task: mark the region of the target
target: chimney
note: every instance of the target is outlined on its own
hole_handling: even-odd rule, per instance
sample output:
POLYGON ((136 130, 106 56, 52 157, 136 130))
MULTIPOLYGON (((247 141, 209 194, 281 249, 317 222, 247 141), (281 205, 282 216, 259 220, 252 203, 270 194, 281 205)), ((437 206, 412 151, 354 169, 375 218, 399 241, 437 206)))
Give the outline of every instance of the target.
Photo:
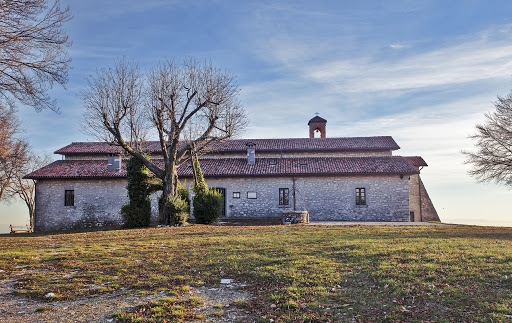
POLYGON ((115 156, 117 157, 108 157, 108 161, 107 172, 110 173, 120 173, 121 171, 121 157, 119 156, 115 156))
POLYGON ((247 148, 247 152, 248 164, 250 165, 254 165, 255 163, 255 146, 256 146, 253 142, 249 142, 246 144, 247 148))

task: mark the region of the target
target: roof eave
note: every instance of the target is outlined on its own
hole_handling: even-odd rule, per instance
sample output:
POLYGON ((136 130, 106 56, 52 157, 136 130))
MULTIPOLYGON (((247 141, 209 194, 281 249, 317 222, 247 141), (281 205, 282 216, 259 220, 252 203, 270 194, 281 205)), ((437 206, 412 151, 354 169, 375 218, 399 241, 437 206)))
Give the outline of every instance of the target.
POLYGON ((45 179, 62 179, 60 180, 69 179, 74 179, 72 180, 81 179, 125 179, 128 177, 125 175, 121 175, 119 176, 30 176, 28 177, 26 176, 23 178, 28 179, 38 180, 45 179))
MULTIPOLYGON (((317 176, 380 176, 407 175, 419 174, 419 171, 409 171, 405 172, 382 172, 376 173, 358 172, 336 173, 296 173, 274 174, 264 173, 266 174, 215 174, 217 175, 203 174, 207 178, 223 177, 221 178, 236 177, 285 177, 304 176, 308 177, 317 176)), ((118 176, 27 176, 23 178, 36 180, 47 179, 73 180, 82 179, 126 179, 126 175, 120 175, 118 176)), ((192 175, 182 175, 179 177, 190 178, 193 176, 192 175)))
MULTIPOLYGON (((281 176, 282 177, 305 176, 309 177, 314 176, 381 176, 404 175, 412 175, 419 174, 419 171, 413 171, 401 172, 379 173, 365 173, 361 172, 339 173, 298 173, 276 174, 267 174, 269 173, 261 174, 233 174, 217 175, 213 175, 203 174, 203 176, 211 178, 214 177, 277 177, 281 176)), ((192 177, 192 175, 181 175, 181 177, 192 177)))

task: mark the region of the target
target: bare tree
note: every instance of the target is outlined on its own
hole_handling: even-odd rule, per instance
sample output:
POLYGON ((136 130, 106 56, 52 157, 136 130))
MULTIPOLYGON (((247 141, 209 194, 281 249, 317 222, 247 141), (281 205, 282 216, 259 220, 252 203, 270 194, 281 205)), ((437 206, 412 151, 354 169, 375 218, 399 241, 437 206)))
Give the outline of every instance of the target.
POLYGON ((481 182, 488 182, 492 181, 512 186, 512 91, 507 97, 498 97, 498 99, 494 104, 495 112, 485 114, 486 120, 485 124, 476 126, 477 132, 469 138, 476 140, 476 151, 462 151, 467 157, 465 164, 471 164, 472 168, 468 173, 475 177, 481 182))
POLYGON ((19 138, 21 131, 18 120, 13 110, 0 105, 0 201, 4 194, 4 193, 11 183, 16 173, 18 173, 23 166, 27 159, 28 151, 28 143, 24 140, 19 138))
MULTIPOLYGON (((142 161, 147 168, 163 182, 163 193, 165 197, 177 195, 177 167, 205 149, 210 143, 227 139, 238 134, 247 124, 246 115, 238 100, 239 89, 234 76, 229 73, 213 67, 209 62, 200 63, 193 59, 187 59, 181 62, 168 60, 149 70, 143 79, 136 64, 124 60, 118 60, 114 68, 99 70, 95 76, 90 78, 88 87, 82 93, 85 109, 84 118, 86 126, 85 130, 110 143, 121 147, 128 153, 142 161), (163 160, 162 164, 147 160, 136 147, 141 142, 140 135, 148 126, 157 133, 163 160), (187 142, 181 141, 186 137, 187 142)), ((167 210, 163 207, 161 217, 166 225, 170 217, 167 210)))
POLYGON ((24 176, 36 170, 49 164, 53 160, 47 155, 42 157, 30 152, 26 155, 25 162, 13 173, 9 186, 6 188, 5 193, 8 199, 20 198, 26 205, 29 211, 30 227, 34 229, 35 191, 35 180, 31 179, 23 179, 24 176))
POLYGON ((56 101, 51 99, 47 93, 55 82, 63 86, 67 82, 70 58, 66 57, 67 53, 65 49, 71 45, 65 32, 62 28, 64 23, 73 18, 69 8, 61 9, 59 1, 48 7, 47 0, 7 0, 0 2, 0 104, 14 104, 14 99, 31 106, 38 110, 49 108, 57 112, 56 101))

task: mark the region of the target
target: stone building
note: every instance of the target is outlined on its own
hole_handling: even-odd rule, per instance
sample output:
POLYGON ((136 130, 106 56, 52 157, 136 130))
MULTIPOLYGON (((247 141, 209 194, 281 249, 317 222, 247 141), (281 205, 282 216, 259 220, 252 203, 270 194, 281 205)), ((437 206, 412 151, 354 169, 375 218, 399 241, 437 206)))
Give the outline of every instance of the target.
MULTIPOLYGON (((427 165, 421 157, 394 156, 393 152, 400 148, 390 136, 370 137, 326 138, 326 120, 317 116, 309 121, 310 138, 274 139, 235 139, 212 144, 200 158, 201 169, 209 186, 219 189, 224 197, 224 218, 251 219, 280 218, 284 210, 308 210, 311 221, 329 220, 348 221, 422 221, 440 220, 420 177, 420 170, 427 165), (314 138, 319 131, 321 138, 314 138)), ((56 151, 64 158, 25 176, 36 180, 35 230, 40 232, 109 225, 122 224, 121 206, 127 203, 126 175, 121 148, 100 142, 75 142, 56 151)), ((184 164, 177 169, 180 180, 188 184, 192 183, 192 165, 184 164)), ((159 158, 159 142, 146 142, 145 148, 153 160, 159 158)), ((157 222, 156 193, 152 198, 152 221, 157 222)))

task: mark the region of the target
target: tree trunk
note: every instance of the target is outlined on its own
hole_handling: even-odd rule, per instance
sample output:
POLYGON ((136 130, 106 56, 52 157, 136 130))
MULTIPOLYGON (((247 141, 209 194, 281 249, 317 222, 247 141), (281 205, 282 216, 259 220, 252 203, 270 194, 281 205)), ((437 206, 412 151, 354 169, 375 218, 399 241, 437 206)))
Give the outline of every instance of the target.
POLYGON ((34 206, 32 205, 28 205, 29 210, 30 226, 31 229, 34 230, 34 219, 35 221, 34 214, 34 206))
POLYGON ((160 216, 163 225, 170 225, 170 211, 166 204, 170 196, 176 195, 177 191, 177 181, 178 183, 177 168, 175 163, 176 153, 176 148, 171 146, 171 150, 173 147, 174 153, 169 154, 170 159, 166 161, 164 166, 166 171, 165 176, 163 180, 163 192, 164 204, 161 208, 161 212, 160 216))
POLYGON ((171 195, 173 195, 173 183, 171 174, 167 173, 163 181, 163 193, 162 191, 163 204, 160 209, 160 218, 162 222, 163 225, 169 225, 170 221, 170 211, 168 207, 166 206, 168 200, 171 195))
POLYGON ((198 186, 197 171, 195 165, 195 158, 198 158, 195 156, 194 155, 191 159, 191 160, 193 175, 194 186, 192 187, 196 187, 198 186))

